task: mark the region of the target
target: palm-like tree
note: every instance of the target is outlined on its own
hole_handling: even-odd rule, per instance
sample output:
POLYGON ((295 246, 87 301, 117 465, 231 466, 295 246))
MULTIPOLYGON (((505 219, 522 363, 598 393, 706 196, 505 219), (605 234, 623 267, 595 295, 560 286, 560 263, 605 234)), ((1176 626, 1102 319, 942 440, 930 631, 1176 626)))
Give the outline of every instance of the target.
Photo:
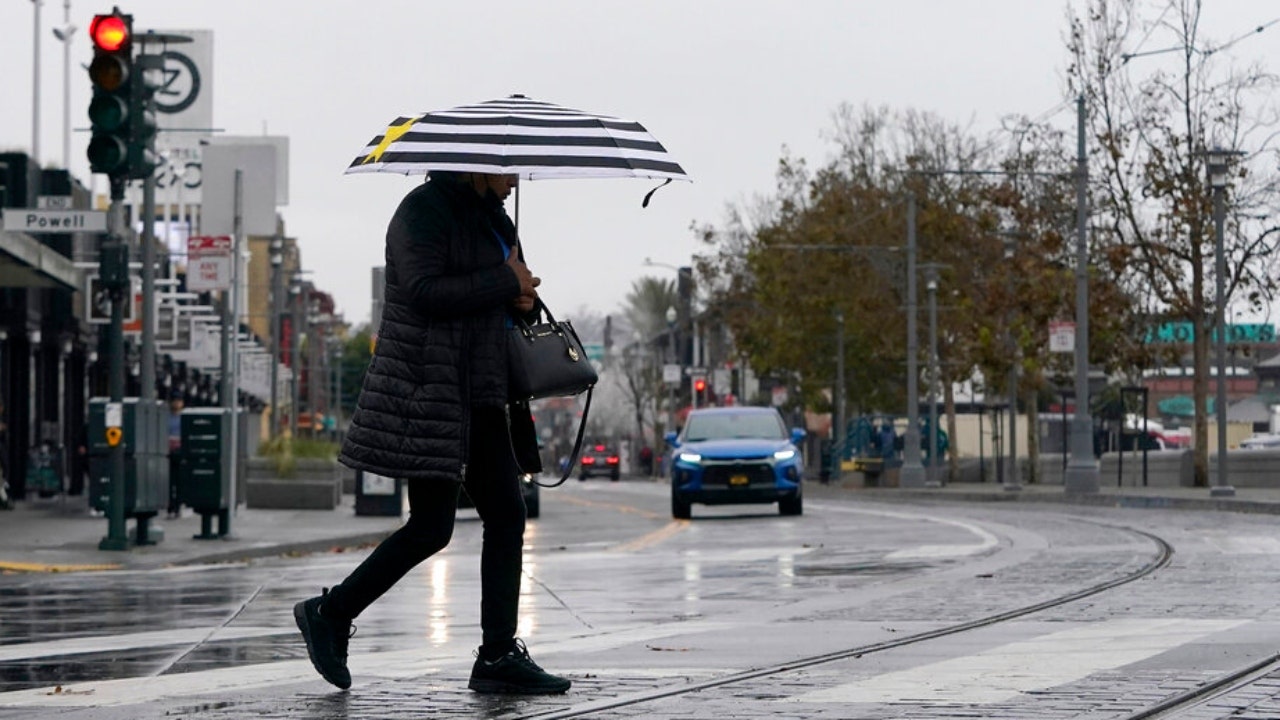
POLYGON ((676 307, 678 299, 675 281, 649 277, 644 277, 633 281, 631 290, 626 297, 624 311, 629 324, 646 340, 656 337, 667 329, 666 313, 668 308, 676 307))

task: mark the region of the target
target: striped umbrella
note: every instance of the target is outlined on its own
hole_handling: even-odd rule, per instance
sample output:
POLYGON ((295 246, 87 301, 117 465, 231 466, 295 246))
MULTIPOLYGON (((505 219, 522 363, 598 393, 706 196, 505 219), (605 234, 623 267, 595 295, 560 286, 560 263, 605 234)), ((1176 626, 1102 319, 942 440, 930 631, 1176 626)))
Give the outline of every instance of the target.
POLYGON ((346 173, 380 172, 422 174, 435 170, 497 174, 517 174, 524 179, 610 177, 632 177, 691 180, 655 138, 640 123, 609 116, 589 113, 531 99, 519 94, 507 98, 397 119, 371 141, 347 168, 346 173))

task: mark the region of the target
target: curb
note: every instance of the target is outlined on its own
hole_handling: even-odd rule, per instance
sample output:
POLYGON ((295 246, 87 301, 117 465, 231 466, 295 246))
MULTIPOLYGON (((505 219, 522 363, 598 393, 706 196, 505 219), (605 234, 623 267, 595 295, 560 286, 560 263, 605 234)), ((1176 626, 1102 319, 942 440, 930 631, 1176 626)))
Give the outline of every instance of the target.
POLYGON ((1280 515, 1280 503, 1265 502, 1241 499, 1209 498, 1185 498, 1145 495, 1020 492, 939 491, 931 489, 855 489, 854 491, 877 499, 912 498, 923 498, 969 502, 998 503, 1003 502, 1052 503, 1135 509, 1207 510, 1259 514, 1280 515))

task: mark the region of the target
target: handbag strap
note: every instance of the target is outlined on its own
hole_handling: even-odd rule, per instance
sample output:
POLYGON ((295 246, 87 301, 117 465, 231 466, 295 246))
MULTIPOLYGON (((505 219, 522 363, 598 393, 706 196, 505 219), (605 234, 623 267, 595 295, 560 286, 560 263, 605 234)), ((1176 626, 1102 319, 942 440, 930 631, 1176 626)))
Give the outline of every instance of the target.
MULTIPOLYGON (((556 320, 549 308, 540 297, 535 299, 535 304, 532 312, 538 312, 545 313, 548 323, 554 327, 558 327, 556 320)), ((515 324, 527 333, 531 331, 531 327, 522 315, 511 314, 515 324)))
POLYGON ((548 484, 541 483, 536 480, 532 481, 541 487, 552 488, 562 485, 572 474, 579 456, 586 426, 594 387, 590 387, 587 391, 583 412, 573 450, 562 476, 558 481, 548 484))

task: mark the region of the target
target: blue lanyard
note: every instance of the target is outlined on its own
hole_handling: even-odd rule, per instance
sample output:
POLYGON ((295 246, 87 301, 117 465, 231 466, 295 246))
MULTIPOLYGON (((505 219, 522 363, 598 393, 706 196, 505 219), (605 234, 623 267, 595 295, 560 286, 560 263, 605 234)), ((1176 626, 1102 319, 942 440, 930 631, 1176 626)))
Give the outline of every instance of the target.
POLYGON ((504 262, 509 258, 511 250, 509 246, 496 229, 492 229, 493 235, 498 241, 499 245, 503 252, 503 258, 504 262))

